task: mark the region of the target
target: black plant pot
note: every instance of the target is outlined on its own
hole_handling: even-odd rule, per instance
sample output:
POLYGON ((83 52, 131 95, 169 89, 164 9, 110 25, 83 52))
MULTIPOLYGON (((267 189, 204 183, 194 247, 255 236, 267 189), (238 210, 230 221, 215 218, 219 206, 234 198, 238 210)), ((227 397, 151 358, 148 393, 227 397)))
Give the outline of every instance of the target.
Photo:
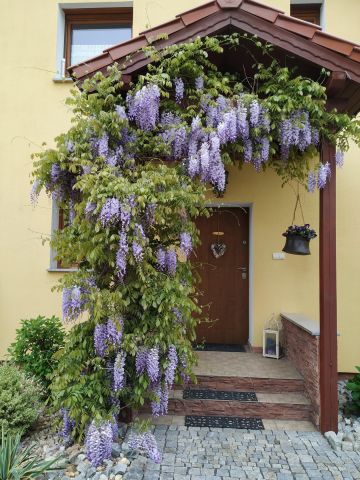
POLYGON ((299 235, 288 235, 286 238, 286 242, 283 251, 290 254, 299 255, 310 255, 309 242, 311 241, 299 235))

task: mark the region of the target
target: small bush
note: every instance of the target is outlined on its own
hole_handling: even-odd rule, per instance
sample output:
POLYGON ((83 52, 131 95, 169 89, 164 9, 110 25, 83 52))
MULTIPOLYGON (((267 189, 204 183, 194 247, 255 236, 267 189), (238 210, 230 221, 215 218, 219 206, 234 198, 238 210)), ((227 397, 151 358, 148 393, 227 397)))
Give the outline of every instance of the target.
POLYGON ((360 368, 359 366, 355 368, 357 369, 359 373, 354 375, 354 377, 347 382, 346 387, 349 391, 351 395, 351 400, 349 405, 348 406, 349 410, 356 413, 360 413, 360 368))
POLYGON ((26 430, 33 424, 37 417, 41 406, 41 397, 42 391, 39 385, 34 378, 30 378, 15 365, 7 364, 0 365, 0 427, 11 434, 21 433, 26 430))
POLYGON ((59 350, 64 345, 65 333, 61 323, 59 319, 55 317, 47 318, 40 316, 34 319, 22 320, 21 327, 17 330, 15 342, 10 346, 9 351, 12 360, 18 365, 27 373, 35 377, 43 386, 47 388, 50 382, 48 378, 57 366, 57 361, 53 358, 53 354, 59 350))

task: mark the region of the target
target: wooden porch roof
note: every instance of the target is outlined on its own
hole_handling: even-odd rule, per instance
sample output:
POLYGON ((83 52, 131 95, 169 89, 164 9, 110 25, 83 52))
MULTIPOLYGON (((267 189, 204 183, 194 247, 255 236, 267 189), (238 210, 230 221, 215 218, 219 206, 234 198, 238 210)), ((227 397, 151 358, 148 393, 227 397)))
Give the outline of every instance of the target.
POLYGON ((323 67, 337 75, 341 74, 343 87, 341 93, 337 87, 337 97, 343 99, 343 109, 353 113, 360 111, 360 45, 325 33, 319 26, 292 17, 279 10, 251 0, 215 0, 180 14, 173 20, 144 31, 137 37, 106 49, 102 54, 76 65, 71 66, 68 70, 74 79, 81 81, 98 71, 106 73, 107 67, 116 62, 120 64, 126 80, 131 81, 131 75, 142 69, 150 60, 139 49, 155 43, 158 50, 172 44, 190 41, 198 36, 202 37, 219 33, 242 32, 257 36, 261 39, 272 44, 277 48, 296 56, 306 62, 318 67, 323 67), (160 34, 167 34, 167 39, 159 39, 160 34), (127 61, 127 56, 132 54, 131 62, 127 61))

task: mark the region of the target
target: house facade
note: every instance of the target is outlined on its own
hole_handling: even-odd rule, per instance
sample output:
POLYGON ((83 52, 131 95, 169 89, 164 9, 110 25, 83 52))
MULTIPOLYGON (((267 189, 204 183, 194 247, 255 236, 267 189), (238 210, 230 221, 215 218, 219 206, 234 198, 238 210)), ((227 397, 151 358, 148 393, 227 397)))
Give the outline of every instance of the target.
MULTIPOLYGON (((21 319, 40 315, 61 315, 61 296, 50 290, 67 270, 57 264, 48 246, 41 243, 62 222, 56 207, 45 195, 41 196, 36 210, 31 204, 29 194, 30 188, 31 154, 41 149, 44 141, 51 146, 55 136, 70 126, 71 111, 64 103, 74 82, 66 75, 66 67, 98 54, 111 45, 135 37, 145 29, 170 21, 180 13, 201 5, 202 1, 188 0, 180 2, 134 0, 134 2, 38 2, 3 2, 0 8, 3 21, 1 48, 3 59, 0 153, 2 158, 1 213, 3 227, 1 233, 2 270, 0 276, 0 318, 1 323, 0 354, 4 357, 21 319)), ((282 187, 280 179, 271 170, 259 174, 250 166, 229 169, 229 182, 224 198, 209 197, 209 206, 222 207, 207 226, 210 236, 216 231, 224 234, 224 242, 229 249, 227 230, 238 226, 238 253, 225 268, 236 265, 230 278, 231 289, 220 289, 223 284, 220 276, 211 296, 217 295, 219 304, 223 301, 236 312, 241 312, 240 323, 231 324, 231 310, 226 310, 227 327, 212 332, 214 343, 241 343, 249 343, 255 351, 261 349, 264 326, 270 317, 286 313, 301 315, 319 323, 319 239, 311 241, 311 256, 280 255, 285 241, 281 234, 291 223, 296 197, 291 186, 282 187)), ((359 362, 360 304, 358 300, 360 257, 358 249, 360 242, 360 222, 357 215, 358 179, 360 168, 358 147, 353 146, 346 155, 344 167, 337 172, 337 265, 338 372, 352 372, 359 362)), ((360 7, 358 0, 334 0, 291 2, 287 0, 262 0, 264 4, 311 21, 319 21, 326 32, 356 43, 360 40, 357 29, 360 7)), ((299 189, 306 222, 319 231, 319 193, 311 194, 299 189)), ((214 263, 213 254, 206 276, 211 279, 214 263)), ((200 337, 209 333, 199 332, 200 337)))

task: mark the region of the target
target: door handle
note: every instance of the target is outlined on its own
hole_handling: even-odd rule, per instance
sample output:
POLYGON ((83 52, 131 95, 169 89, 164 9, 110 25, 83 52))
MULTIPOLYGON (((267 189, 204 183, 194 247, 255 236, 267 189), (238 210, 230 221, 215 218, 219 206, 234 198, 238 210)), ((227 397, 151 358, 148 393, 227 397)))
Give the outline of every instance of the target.
POLYGON ((247 272, 247 267, 236 267, 236 269, 241 270, 243 272, 247 272))

